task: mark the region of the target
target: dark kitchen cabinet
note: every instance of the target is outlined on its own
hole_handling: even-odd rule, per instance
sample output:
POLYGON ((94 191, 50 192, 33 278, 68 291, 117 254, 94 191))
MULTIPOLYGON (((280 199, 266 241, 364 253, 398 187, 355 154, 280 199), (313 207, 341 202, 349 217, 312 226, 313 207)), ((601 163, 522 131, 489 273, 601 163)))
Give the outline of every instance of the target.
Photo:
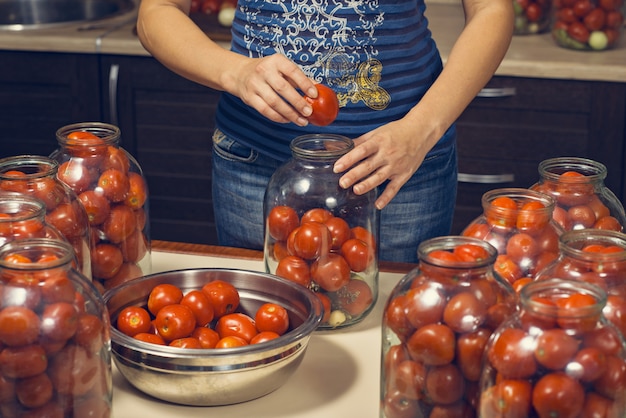
POLYGON ((101 59, 104 120, 118 125, 121 129, 123 146, 138 160, 148 181, 150 196, 151 235, 153 239, 209 244, 218 244, 213 217, 211 190, 211 167, 212 133, 214 129, 214 115, 219 96, 218 92, 189 81, 175 74, 150 57, 103 55, 101 59))
POLYGON ((529 187, 539 179, 538 162, 548 158, 566 156, 586 157, 607 165, 608 173, 605 183, 622 201, 626 193, 625 187, 626 97, 626 83, 619 83, 526 78, 495 76, 458 119, 459 183, 453 233, 458 234, 470 222, 482 213, 481 200, 482 194, 491 189, 507 187, 529 187))
POLYGON ((101 117, 101 101, 99 85, 99 65, 98 56, 91 54, 67 54, 38 52, 0 51, 0 157, 27 154, 47 155, 57 147, 55 133, 58 128, 70 123, 97 120, 101 117))

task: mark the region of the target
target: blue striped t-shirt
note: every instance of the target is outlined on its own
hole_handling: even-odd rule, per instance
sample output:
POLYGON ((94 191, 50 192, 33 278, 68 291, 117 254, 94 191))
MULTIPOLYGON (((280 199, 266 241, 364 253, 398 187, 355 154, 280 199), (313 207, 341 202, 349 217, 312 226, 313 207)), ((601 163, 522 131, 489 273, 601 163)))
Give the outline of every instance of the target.
POLYGON ((260 57, 281 53, 300 66, 311 79, 329 86, 338 94, 340 105, 339 115, 335 122, 325 127, 313 126, 299 127, 294 124, 281 124, 270 121, 232 95, 224 93, 219 104, 216 119, 217 127, 230 137, 262 153, 283 161, 291 157, 289 143, 297 136, 309 133, 335 133, 354 138, 392 120, 400 119, 417 103, 442 70, 442 62, 424 15, 426 7, 423 0, 239 0, 232 29, 232 51, 251 57, 260 57))

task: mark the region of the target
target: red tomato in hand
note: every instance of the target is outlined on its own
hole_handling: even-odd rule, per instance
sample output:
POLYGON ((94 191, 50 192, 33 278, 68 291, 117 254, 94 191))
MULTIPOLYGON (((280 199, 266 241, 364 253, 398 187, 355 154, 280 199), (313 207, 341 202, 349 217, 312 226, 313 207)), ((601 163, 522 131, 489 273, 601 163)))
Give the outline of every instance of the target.
POLYGON ((333 122, 337 117, 339 110, 339 102, 336 93, 328 86, 321 84, 317 84, 316 87, 319 95, 314 99, 307 96, 305 98, 313 108, 313 112, 308 118, 309 122, 314 125, 321 126, 326 126, 333 122))

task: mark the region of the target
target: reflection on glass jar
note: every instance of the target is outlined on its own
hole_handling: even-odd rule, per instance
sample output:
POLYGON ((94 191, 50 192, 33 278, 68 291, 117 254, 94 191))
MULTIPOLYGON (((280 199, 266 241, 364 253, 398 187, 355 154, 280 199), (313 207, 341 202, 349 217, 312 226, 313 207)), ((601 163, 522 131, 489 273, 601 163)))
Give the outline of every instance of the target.
POLYGON ((57 130, 56 136, 59 148, 52 153, 50 157, 59 163, 57 177, 75 192, 87 213, 94 243, 91 262, 93 279, 100 281, 106 290, 124 282, 150 273, 151 265, 147 182, 137 161, 125 150, 120 146, 121 131, 116 126, 98 122, 86 122, 65 126, 57 130))
POLYGON ((552 0, 513 0, 515 18, 514 35, 525 35, 542 33, 549 29, 551 16, 552 0))
POLYGON ((608 230, 623 231, 626 221, 626 214, 622 204, 612 191, 605 186, 604 181, 607 175, 607 168, 602 163, 584 158, 572 157, 559 157, 542 161, 538 167, 540 180, 529 188, 553 196, 557 202, 553 212, 553 219, 565 230, 591 228, 608 230))
POLYGON ((550 278, 558 278, 574 280, 595 284, 607 292, 607 300, 602 314, 618 328, 622 334, 626 336, 626 234, 620 232, 590 229, 567 231, 560 238, 559 244, 560 252, 559 258, 537 274, 535 280, 542 280, 550 278))
POLYGON ((334 135, 305 135, 294 139, 291 144, 293 158, 278 168, 271 178, 265 193, 264 206, 265 232, 264 257, 266 271, 309 287, 322 299, 326 312, 321 328, 326 329, 342 328, 359 322, 370 312, 376 301, 378 293, 378 212, 374 206, 375 191, 360 195, 354 194, 351 189, 342 189, 339 185, 340 174, 334 173, 332 168, 335 161, 354 147, 352 141, 346 137, 334 135))
POLYGON ((502 322, 516 311, 515 295, 512 287, 495 273, 493 267, 497 253, 495 248, 487 242, 474 238, 450 236, 434 238, 423 242, 418 249, 419 265, 401 279, 392 292, 384 308, 382 328, 381 391, 381 418, 421 417, 437 417, 442 416, 469 417, 476 416, 475 412, 483 351, 492 333, 502 322))
POLYGON ((31 155, 21 155, 0 159, 0 190, 4 191, 28 194, 43 201, 46 209, 46 221, 60 231, 67 241, 71 243, 78 259, 80 272, 90 279, 92 278, 91 265, 91 249, 92 243, 89 223, 85 209, 78 199, 76 194, 66 185, 57 179, 58 162, 47 157, 31 155))
POLYGON ((548 264, 559 256, 558 238, 564 232, 552 218, 555 202, 551 196, 536 191, 520 188, 502 188, 486 192, 482 198, 483 213, 473 221, 463 230, 462 235, 482 239, 492 244, 498 252, 494 270, 516 288, 528 282, 548 264))
POLYGON ((100 293, 87 278, 72 267, 75 259, 72 246, 64 240, 44 239, 15 240, 0 247, 0 284, 2 288, 0 310, 0 380, 1 396, 0 415, 4 417, 21 416, 82 418, 90 416, 108 418, 111 414, 112 390, 111 359, 108 315, 100 293))
POLYGON ((600 51, 613 48, 619 43, 622 36, 626 3, 621 0, 555 0, 553 9, 552 37, 560 47, 584 51, 600 51))
POLYGON ((548 279, 530 283, 520 291, 520 311, 497 328, 486 347, 480 382, 479 417, 492 418, 506 416, 533 417, 626 416, 626 365, 623 336, 601 313, 606 301, 606 293, 600 288, 592 284, 563 279, 548 279))

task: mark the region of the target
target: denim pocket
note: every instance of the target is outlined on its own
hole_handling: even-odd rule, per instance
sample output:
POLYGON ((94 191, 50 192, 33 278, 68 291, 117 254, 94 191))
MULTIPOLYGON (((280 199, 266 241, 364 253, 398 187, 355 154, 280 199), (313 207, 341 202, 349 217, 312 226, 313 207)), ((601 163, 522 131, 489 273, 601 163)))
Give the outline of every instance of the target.
POLYGON ((258 156, 258 152, 248 147, 241 144, 225 135, 222 131, 216 129, 213 135, 213 148, 216 155, 227 160, 248 163, 254 162, 258 156))

